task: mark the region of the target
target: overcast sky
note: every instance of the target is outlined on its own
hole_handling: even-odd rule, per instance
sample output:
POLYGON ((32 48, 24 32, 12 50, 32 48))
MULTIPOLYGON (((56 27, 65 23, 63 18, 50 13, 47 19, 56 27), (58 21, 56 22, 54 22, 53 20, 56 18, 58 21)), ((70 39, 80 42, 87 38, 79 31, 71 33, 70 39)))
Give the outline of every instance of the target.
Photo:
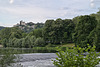
POLYGON ((96 13, 98 10, 100 2, 99 0, 0 0, 0 26, 12 26, 16 24, 21 20, 23 20, 27 22, 31 21, 36 23, 37 22, 44 22, 48 19, 58 19, 56 18, 68 19, 72 18, 76 16, 83 15, 87 15, 92 13, 96 13))

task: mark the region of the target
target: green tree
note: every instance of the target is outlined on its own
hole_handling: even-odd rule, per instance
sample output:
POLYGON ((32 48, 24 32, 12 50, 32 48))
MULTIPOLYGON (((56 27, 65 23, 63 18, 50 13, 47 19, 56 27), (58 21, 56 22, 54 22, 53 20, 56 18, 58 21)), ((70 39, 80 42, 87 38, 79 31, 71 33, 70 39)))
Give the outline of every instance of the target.
POLYGON ((43 34, 44 36, 43 37, 46 42, 46 43, 59 44, 67 42, 72 42, 72 34, 74 30, 74 24, 71 19, 67 19, 63 20, 59 18, 54 21, 55 20, 47 20, 44 26, 43 30, 43 34), (65 37, 65 35, 66 31, 67 33, 65 37), (67 38, 68 39, 65 38, 66 36, 67 38))
POLYGON ((11 30, 10 28, 5 28, 1 30, 0 33, 0 39, 2 40, 6 38, 7 39, 9 39, 11 30))
POLYGON ((45 23, 43 30, 43 37, 46 43, 51 42, 53 42, 53 40, 52 36, 55 36, 53 34, 54 32, 52 28, 52 26, 54 22, 54 20, 47 20, 45 23), (51 33, 51 31, 52 31, 52 32, 51 33))
POLYGON ((30 36, 26 36, 23 40, 23 44, 25 48, 31 48, 30 36))
MULTIPOLYGON (((95 29, 97 24, 97 19, 96 21, 95 17, 91 17, 91 16, 86 15, 84 16, 80 16, 79 18, 79 22, 77 22, 77 24, 75 28, 75 32, 73 37, 74 39, 75 45, 79 45, 78 44, 82 47, 83 47, 87 46, 84 44, 88 44, 87 43, 91 45, 91 43, 88 38, 89 34, 95 29)), ((93 45, 93 44, 92 43, 92 45, 93 45)))
POLYGON ((35 44, 34 45, 36 38, 35 36, 31 36, 30 38, 31 46, 32 48, 35 44))
POLYGON ((6 38, 2 40, 2 43, 3 47, 7 47, 7 44, 8 42, 6 38))
POLYGON ((42 31, 43 31, 41 27, 40 29, 36 29, 33 31, 33 35, 37 38, 40 37, 42 37, 42 31))
MULTIPOLYGON (((25 33, 23 31, 16 27, 11 27, 13 28, 5 28, 0 31, 0 37, 1 41, 3 46, 4 44, 4 47, 11 47, 15 45, 16 43, 14 44, 15 41, 13 41, 14 38, 19 39, 21 39, 23 37, 22 33, 25 33)), ((18 45, 19 44, 16 45, 17 47, 18 45)))
POLYGON ((96 35, 95 33, 94 45, 95 44, 97 48, 96 48, 99 52, 100 50, 100 20, 96 28, 96 33, 95 31, 96 35))
POLYGON ((34 43, 35 48, 37 46, 41 46, 41 47, 45 45, 44 39, 42 38, 37 38, 34 43))
POLYGON ((72 43, 73 42, 72 37, 73 32, 74 34, 75 23, 70 19, 66 19, 64 20, 63 21, 63 25, 64 29, 63 27, 64 33, 64 35, 67 31, 67 35, 65 36, 67 36, 67 40, 65 40, 65 42, 72 43))

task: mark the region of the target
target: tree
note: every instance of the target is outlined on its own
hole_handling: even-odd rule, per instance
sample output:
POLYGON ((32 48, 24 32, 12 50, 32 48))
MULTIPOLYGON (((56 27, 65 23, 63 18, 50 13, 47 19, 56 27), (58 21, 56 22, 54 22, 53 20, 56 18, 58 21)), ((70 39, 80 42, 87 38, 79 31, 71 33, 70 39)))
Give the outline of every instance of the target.
POLYGON ((47 20, 44 26, 43 30, 43 34, 44 36, 43 37, 46 42, 46 43, 59 44, 67 42, 72 42, 72 34, 74 30, 74 24, 71 19, 65 19, 63 20, 59 18, 54 21, 55 20, 47 20), (66 33, 67 31, 67 35, 66 33), (65 34, 66 34, 66 35, 65 36, 65 34), (67 37, 67 38, 66 39, 66 37, 67 37))
POLYGON ((35 44, 34 45, 36 38, 35 36, 31 36, 30 38, 31 46, 32 48, 35 44))
POLYGON ((11 30, 10 34, 10 38, 18 38, 18 39, 22 38, 23 35, 21 34, 24 33, 23 31, 16 27, 12 27, 11 30))
POLYGON ((41 47, 45 45, 45 43, 43 39, 44 38, 37 38, 34 43, 35 48, 37 46, 41 46, 41 47))
POLYGON ((7 47, 7 44, 8 42, 6 38, 2 40, 2 43, 3 47, 7 47))
POLYGON ((100 12, 99 10, 95 15, 94 13, 92 14, 89 15, 95 17, 97 21, 100 21, 100 12))
POLYGON ((65 19, 64 21, 63 19, 63 23, 64 29, 63 27, 64 33, 64 35, 67 31, 67 35, 65 36, 67 36, 67 40, 64 42, 71 43, 73 42, 72 37, 73 32, 74 34, 75 23, 70 19, 65 19))
POLYGON ((31 48, 30 36, 27 36, 23 39, 22 44, 25 48, 31 48))
MULTIPOLYGON (((15 38, 19 39, 23 37, 22 32, 23 34, 23 31, 16 27, 11 27, 13 28, 5 28, 0 31, 0 39, 1 43, 5 46, 3 47, 10 47, 14 46, 14 42, 13 39, 15 38)), ((16 44, 16 46, 17 46, 17 45, 16 44)))
POLYGON ((5 39, 9 39, 11 30, 10 28, 5 28, 1 30, 0 33, 0 38, 1 40, 7 38, 5 39))
POLYGON ((52 36, 55 44, 60 44, 63 40, 63 34, 62 36, 63 32, 63 27, 64 29, 62 22, 63 24, 63 20, 59 18, 60 19, 56 19, 53 25, 52 24, 53 34, 52 35, 54 36, 52 36))
POLYGON ((54 22, 54 20, 47 20, 45 23, 43 30, 43 37, 46 43, 50 43, 48 42, 52 43, 53 39, 52 36, 54 36, 53 33, 54 33, 52 27, 52 26, 54 22), (51 31, 52 31, 52 32, 51 33, 51 31))
POLYGON ((35 29, 38 29, 43 27, 44 25, 44 23, 38 23, 36 24, 35 25, 35 29))
POLYGON ((95 29, 97 24, 97 19, 96 21, 95 17, 91 17, 91 16, 86 15, 84 16, 80 16, 79 19, 79 23, 78 21, 75 28, 75 32, 73 37, 74 39, 75 45, 80 45, 81 47, 85 47, 86 45, 85 44, 89 43, 90 45, 94 45, 92 44, 91 43, 88 38, 89 34, 95 29))
POLYGON ((99 21, 97 26, 96 29, 95 35, 94 44, 95 44, 97 48, 96 47, 97 51, 100 51, 100 21, 99 21))
POLYGON ((68 36, 67 32, 64 32, 64 36, 63 34, 64 38, 65 43, 66 42, 68 38, 68 36))
POLYGON ((42 31, 43 31, 41 27, 40 29, 36 29, 33 31, 33 35, 37 38, 40 37, 42 37, 42 31))

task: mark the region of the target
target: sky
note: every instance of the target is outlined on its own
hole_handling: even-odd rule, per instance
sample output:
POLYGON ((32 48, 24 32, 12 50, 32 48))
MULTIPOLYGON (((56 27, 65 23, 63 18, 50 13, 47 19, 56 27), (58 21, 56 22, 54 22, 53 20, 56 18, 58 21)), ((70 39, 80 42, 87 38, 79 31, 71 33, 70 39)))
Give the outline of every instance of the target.
POLYGON ((48 19, 55 19, 59 18, 66 19, 71 19, 77 16, 83 15, 87 15, 98 12, 99 11, 98 7, 99 9, 100 0, 0 0, 0 26, 12 27, 14 25, 18 23, 22 20, 26 22, 32 22, 36 23, 39 22, 43 22, 43 23, 48 19))

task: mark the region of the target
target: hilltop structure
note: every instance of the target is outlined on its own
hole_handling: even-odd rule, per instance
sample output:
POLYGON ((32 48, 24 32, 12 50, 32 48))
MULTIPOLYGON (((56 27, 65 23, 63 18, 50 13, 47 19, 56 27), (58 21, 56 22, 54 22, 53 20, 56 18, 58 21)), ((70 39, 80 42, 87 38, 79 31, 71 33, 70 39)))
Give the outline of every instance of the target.
POLYGON ((38 28, 42 28, 44 25, 44 23, 36 23, 36 24, 32 22, 27 22, 27 23, 21 20, 20 22, 13 26, 15 27, 19 27, 20 29, 26 31, 24 32, 29 32, 33 30, 38 28))
POLYGON ((26 25, 26 23, 25 22, 21 20, 20 23, 20 25, 26 25))

